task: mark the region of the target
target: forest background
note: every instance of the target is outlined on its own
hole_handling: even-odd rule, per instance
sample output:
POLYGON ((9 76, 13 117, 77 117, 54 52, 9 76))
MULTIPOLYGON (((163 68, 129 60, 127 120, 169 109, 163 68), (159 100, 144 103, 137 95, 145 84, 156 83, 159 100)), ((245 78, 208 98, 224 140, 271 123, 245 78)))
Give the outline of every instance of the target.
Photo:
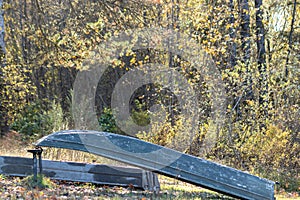
MULTIPOLYGON (((102 130, 126 135, 117 125, 110 104, 115 83, 129 70, 154 60, 178 71, 197 89, 200 108, 203 112, 197 124, 197 132, 188 148, 183 150, 190 154, 203 157, 280 182, 283 188, 300 192, 299 168, 300 142, 299 136, 300 128, 300 51, 299 47, 300 37, 300 9, 298 0, 267 1, 257 0, 155 0, 151 1, 121 0, 107 0, 103 1, 87 0, 80 1, 58 0, 47 1, 43 0, 1 0, 2 10, 0 21, 1 32, 0 36, 1 52, 0 83, 1 92, 0 107, 1 137, 11 129, 20 133, 24 141, 31 141, 58 130, 75 128, 72 113, 73 84, 79 71, 82 70, 82 63, 95 47, 118 33, 129 29, 153 27, 170 28, 183 33, 194 39, 201 48, 212 57, 225 85, 226 97, 223 126, 215 127, 211 113, 212 102, 208 86, 201 73, 196 70, 185 60, 177 55, 150 49, 139 51, 128 51, 112 62, 99 82, 96 95, 96 107, 99 126, 102 130), (208 151, 200 150, 212 126, 219 136, 213 148, 208 151)), ((148 108, 154 104, 162 104, 167 110, 166 120, 158 127, 154 127, 151 133, 140 133, 136 136, 148 141, 167 146, 171 139, 181 130, 185 128, 182 124, 175 95, 158 84, 150 84, 142 87, 135 93, 130 104, 131 115, 137 124, 148 125, 151 112, 148 108)))

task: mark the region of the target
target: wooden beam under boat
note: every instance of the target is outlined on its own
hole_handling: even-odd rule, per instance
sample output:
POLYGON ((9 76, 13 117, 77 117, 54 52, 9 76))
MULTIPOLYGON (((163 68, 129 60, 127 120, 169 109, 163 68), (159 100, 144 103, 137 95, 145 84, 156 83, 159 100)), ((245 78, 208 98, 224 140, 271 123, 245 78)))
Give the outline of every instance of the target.
MULTIPOLYGON (((56 161, 46 160, 42 160, 42 164, 43 168, 42 174, 43 174, 51 179, 78 182, 86 182, 110 186, 120 186, 124 187, 133 186, 133 187, 156 192, 160 190, 160 187, 157 175, 151 172, 138 168, 118 166, 107 165, 101 164, 93 164, 74 162, 56 161)), ((11 176, 24 177, 33 174, 33 161, 31 158, 19 157, 4 156, 0 156, 0 174, 11 176)))
POLYGON ((242 171, 189 155, 164 147, 150 143, 131 137, 104 132, 81 130, 70 130, 66 131, 62 131, 51 134, 37 141, 36 146, 45 147, 52 147, 78 150, 91 153, 119 161, 174 178, 181 180, 215 191, 234 197, 257 200, 274 199, 274 182, 269 180, 258 177, 242 171))

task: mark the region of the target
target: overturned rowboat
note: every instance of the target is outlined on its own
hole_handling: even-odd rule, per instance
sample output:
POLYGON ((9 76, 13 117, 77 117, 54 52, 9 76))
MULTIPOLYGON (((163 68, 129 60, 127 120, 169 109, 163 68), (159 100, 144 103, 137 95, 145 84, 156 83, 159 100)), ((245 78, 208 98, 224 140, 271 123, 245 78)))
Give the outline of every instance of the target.
POLYGON ((41 147, 49 147, 62 148, 82 151, 87 152, 133 165, 151 171, 187 182, 234 197, 245 199, 261 200, 266 199, 274 199, 274 182, 269 180, 258 177, 242 171, 189 155, 164 147, 143 141, 135 138, 104 132, 80 130, 70 130, 53 133, 39 140, 35 145, 41 147))

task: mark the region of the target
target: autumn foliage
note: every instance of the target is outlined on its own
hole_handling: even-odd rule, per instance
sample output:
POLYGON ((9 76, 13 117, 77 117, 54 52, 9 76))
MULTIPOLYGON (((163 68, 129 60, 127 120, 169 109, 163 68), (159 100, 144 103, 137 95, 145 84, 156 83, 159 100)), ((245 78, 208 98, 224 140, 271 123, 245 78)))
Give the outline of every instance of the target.
MULTIPOLYGON (((3 7, 4 15, 6 52, 2 52, 0 84, 1 92, 1 127, 6 124, 21 134, 23 139, 31 140, 60 129, 73 128, 72 107, 73 84, 77 74, 82 68, 82 63, 97 46, 117 34, 128 29, 151 27, 168 28, 181 32, 194 39, 201 48, 213 58, 226 90, 226 99, 222 126, 216 127, 210 115, 212 104, 210 90, 201 73, 196 71, 186 59, 166 52, 157 51, 153 49, 130 51, 125 52, 112 62, 98 85, 96 107, 100 125, 110 131, 125 134, 114 123, 110 103, 114 85, 128 70, 153 61, 167 65, 181 73, 191 84, 197 88, 199 104, 203 112, 197 123, 197 133, 186 152, 197 156, 201 156, 281 182, 284 188, 299 191, 300 147, 299 141, 300 133, 300 79, 299 41, 300 7, 294 2, 286 0, 280 1, 244 1, 224 0, 213 1, 195 0, 184 1, 178 0, 128 1, 73 1, 57 0, 18 1, 4 1, 3 7), (215 146, 208 152, 199 150, 211 127, 216 131, 218 136, 215 146)), ((130 103, 131 112, 137 122, 148 123, 150 114, 149 107, 154 103, 159 103, 170 110, 161 129, 154 126, 150 135, 145 133, 139 133, 140 138, 160 144, 167 145, 172 137, 185 128, 181 123, 181 117, 174 99, 161 85, 147 85, 136 92, 134 99, 130 103)))

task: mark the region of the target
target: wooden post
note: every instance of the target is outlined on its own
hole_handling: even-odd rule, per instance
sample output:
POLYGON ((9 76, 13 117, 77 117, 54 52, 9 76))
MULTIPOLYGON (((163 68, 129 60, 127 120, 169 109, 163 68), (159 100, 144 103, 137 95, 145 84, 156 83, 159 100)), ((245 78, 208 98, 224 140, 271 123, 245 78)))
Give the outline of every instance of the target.
POLYGON ((38 152, 37 155, 38 153, 39 165, 39 173, 41 176, 42 172, 42 155, 43 149, 39 147, 40 152, 39 150, 38 152))
POLYGON ((34 181, 37 181, 38 168, 37 163, 37 154, 39 158, 39 172, 41 175, 42 169, 42 158, 41 160, 42 149, 40 148, 38 149, 26 150, 29 152, 33 154, 33 175, 34 181))

